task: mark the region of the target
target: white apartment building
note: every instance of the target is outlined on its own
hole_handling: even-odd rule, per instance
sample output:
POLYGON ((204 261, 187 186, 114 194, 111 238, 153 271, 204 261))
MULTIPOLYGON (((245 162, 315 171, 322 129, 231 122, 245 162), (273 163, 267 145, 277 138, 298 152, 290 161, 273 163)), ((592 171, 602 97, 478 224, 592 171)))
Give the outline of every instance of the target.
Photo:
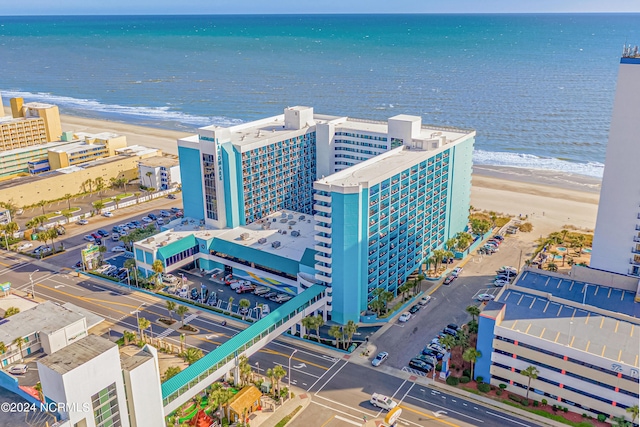
POLYGON ((590 267, 628 275, 640 277, 640 168, 637 163, 640 158, 640 133, 638 129, 640 121, 640 57, 635 49, 625 47, 620 65, 606 156, 605 166, 590 267))
POLYGON ((141 184, 147 187, 154 188, 157 190, 166 190, 176 186, 181 183, 179 159, 166 156, 155 156, 144 159, 139 162, 139 175, 141 184))

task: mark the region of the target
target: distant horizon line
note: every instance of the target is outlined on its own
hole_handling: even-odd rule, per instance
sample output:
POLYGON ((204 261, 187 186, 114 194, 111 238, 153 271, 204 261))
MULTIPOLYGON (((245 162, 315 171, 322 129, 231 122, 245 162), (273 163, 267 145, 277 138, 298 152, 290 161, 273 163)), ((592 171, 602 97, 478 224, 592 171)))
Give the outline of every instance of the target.
POLYGON ((384 15, 394 15, 398 16, 415 15, 595 15, 597 14, 602 15, 607 14, 614 15, 619 14, 623 15, 636 14, 640 14, 640 11, 625 12, 615 11, 604 12, 600 11, 564 12, 553 11, 539 12, 530 11, 526 12, 370 12, 366 13, 354 12, 318 13, 313 12, 299 13, 237 13, 233 12, 223 13, 97 13, 87 14, 83 13, 77 14, 16 14, 0 15, 0 17, 52 17, 56 16, 61 17, 100 16, 330 16, 353 15, 361 16, 384 15))

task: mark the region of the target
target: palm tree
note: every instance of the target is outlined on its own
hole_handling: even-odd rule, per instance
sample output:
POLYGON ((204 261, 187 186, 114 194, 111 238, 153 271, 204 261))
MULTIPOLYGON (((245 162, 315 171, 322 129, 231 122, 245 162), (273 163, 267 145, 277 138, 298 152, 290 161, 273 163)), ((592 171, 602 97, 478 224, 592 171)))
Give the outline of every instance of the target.
POLYGON ((95 177, 94 183, 96 187, 96 191, 100 192, 99 193, 99 196, 102 197, 102 191, 105 187, 104 179, 101 177, 97 177, 96 179, 95 177))
POLYGON ((132 271, 133 271, 134 279, 136 284, 136 288, 138 286, 138 282, 137 273, 136 262, 134 258, 130 258, 125 261, 123 265, 127 270, 132 271))
POLYGON ((141 194, 141 192, 137 191, 135 192, 134 193, 134 194, 136 198, 136 203, 139 204, 139 197, 141 194))
POLYGON ((184 350, 185 338, 186 340, 185 334, 180 334, 180 352, 181 354, 184 350))
POLYGON ((632 421, 631 419, 632 424, 634 423, 639 414, 639 406, 637 403, 636 405, 626 408, 626 412, 628 412, 632 417, 632 421))
POLYGON ((203 351, 197 348, 192 347, 185 350, 181 355, 185 361, 186 362, 190 365, 191 365, 203 357, 203 351))
POLYGON ((242 315, 243 321, 245 318, 245 314, 243 313, 246 313, 251 304, 249 300, 244 298, 239 301, 239 306, 240 310, 243 314, 242 315))
POLYGON ((63 215, 66 218, 67 222, 68 225, 70 221, 70 218, 74 215, 70 212, 63 212, 62 216, 63 215))
POLYGON ((100 214, 102 209, 105 207, 105 203, 103 201, 99 200, 97 201, 92 204, 93 206, 96 210, 98 214, 100 214))
MULTIPOLYGON (((21 359, 21 361, 23 360, 23 356, 22 352, 25 341, 24 337, 19 336, 13 340, 13 344, 17 345, 18 346, 21 359)), ((7 317, 6 315, 5 313, 5 317, 7 317)))
POLYGON ((240 374, 240 381, 243 386, 247 383, 252 373, 252 369, 247 357, 243 355, 238 358, 238 366, 240 374))
POLYGON ((344 335, 341 327, 337 325, 333 325, 329 330, 329 332, 328 332, 330 336, 336 339, 336 347, 339 348, 340 342, 344 335))
POLYGON ((55 241, 59 236, 56 228, 51 228, 45 231, 45 235, 51 240, 53 253, 57 252, 56 251, 55 245, 55 241))
POLYGON ((184 326, 184 317, 187 312, 188 314, 189 309, 188 307, 181 305, 175 310, 175 311, 177 315, 179 315, 181 319, 182 325, 183 328, 184 326))
POLYGON ((380 315, 385 306, 384 302, 379 299, 374 299, 369 305, 369 307, 374 311, 375 311, 378 316, 380 315))
POLYGON ((456 345, 456 340, 454 336, 446 334, 446 335, 439 339, 440 344, 445 348, 445 349, 450 350, 456 345))
POLYGON ((273 376, 276 381, 277 387, 278 392, 280 392, 280 380, 287 375, 287 371, 280 365, 276 365, 273 369, 273 376))
POLYGON ((70 200, 73 196, 71 195, 73 194, 67 193, 62 197, 68 202, 68 210, 71 210, 70 201, 70 200))
POLYGON ((82 183, 82 186, 85 187, 85 191, 87 184, 89 187, 89 193, 93 193, 93 187, 92 189, 93 184, 93 180, 92 179, 88 179, 82 183))
POLYGON ((301 322, 304 328, 310 330, 314 328, 315 326, 316 320, 316 316, 308 316, 304 318, 303 318, 301 322))
POLYGON ((558 269, 557 264, 556 264, 553 262, 549 262, 547 265, 547 270, 549 271, 556 272, 558 269))
POLYGON ((140 330, 141 340, 141 341, 145 342, 144 335, 144 331, 148 328, 150 327, 151 323, 149 320, 143 317, 139 317, 138 320, 138 326, 140 330))
POLYGON ((421 286, 422 282, 425 278, 425 276, 421 274, 419 274, 413 284, 413 291, 414 295, 416 295, 418 291, 418 288, 421 286))
POLYGON ((520 373, 524 376, 528 377, 528 381, 526 398, 528 401, 528 397, 530 389, 531 380, 533 380, 537 379, 539 373, 538 369, 535 366, 531 365, 525 369, 520 371, 520 373))
POLYGON ((231 312, 232 310, 233 305, 234 297, 229 297, 227 309, 227 311, 231 312))
POLYGON ((42 391, 42 386, 40 381, 33 387, 38 393, 38 399, 42 402, 44 402, 44 397, 42 391))
POLYGON ((474 348, 469 348, 464 351, 464 352, 462 356, 463 360, 469 362, 470 362, 470 364, 471 378, 474 379, 474 373, 473 375, 474 365, 478 358, 482 355, 480 351, 479 351, 474 348))
POLYGON ((315 318, 314 328, 316 332, 316 335, 319 343, 320 340, 319 333, 319 330, 325 323, 323 318, 322 315, 316 315, 315 318))
POLYGON ((4 342, 0 341, 0 354, 2 354, 6 353, 7 349, 7 348, 4 342))
POLYGON ((46 215, 44 208, 45 205, 46 207, 47 202, 43 200, 40 201, 36 203, 37 206, 42 208, 43 215, 46 215))
POLYGON ((134 333, 130 331, 124 331, 123 333, 124 345, 128 345, 130 342, 134 341, 136 337, 135 333, 134 333))
POLYGON ((269 368, 265 373, 266 377, 268 377, 271 383, 271 392, 275 394, 275 379, 274 370, 273 368, 269 368))
POLYGON ((402 299, 403 301, 406 300, 406 293, 409 292, 412 287, 412 285, 408 282, 398 287, 397 291, 402 294, 402 299))
POLYGON ((8 242, 8 237, 9 235, 13 237, 13 236, 19 229, 19 227, 17 223, 12 221, 2 226, 0 226, 0 230, 4 234, 5 240, 5 245, 7 250, 9 249, 8 242))
POLYGON ((457 239, 454 237, 449 239, 445 242, 444 247, 449 251, 450 251, 456 247, 457 243, 457 239))
POLYGON ((20 311, 21 310, 17 307, 11 306, 6 309, 4 316, 4 318, 7 318, 14 315, 19 313, 20 311))
POLYGON ((344 333, 346 338, 344 342, 344 346, 346 350, 348 347, 352 340, 354 334, 357 332, 358 326, 354 321, 351 320, 350 319, 344 327, 344 333))
POLYGON ((153 270, 155 274, 156 283, 158 286, 161 282, 161 273, 162 275, 164 269, 164 265, 162 261, 158 259, 157 259, 153 262, 152 267, 152 272, 153 270))
POLYGON ((168 300, 166 302, 166 308, 168 311, 170 319, 172 319, 172 312, 175 311, 176 307, 176 303, 174 301, 168 300))
POLYGON ((476 319, 476 316, 479 316, 480 312, 479 306, 471 305, 465 309, 466 312, 472 316, 472 320, 475 324, 476 319))
POLYGON ((177 366, 169 366, 165 371, 164 375, 163 376, 163 381, 166 381, 181 372, 181 368, 177 366))
POLYGON ((456 345, 458 347, 466 348, 469 344, 469 336, 467 332, 463 329, 459 329, 461 330, 458 330, 455 337, 456 345))

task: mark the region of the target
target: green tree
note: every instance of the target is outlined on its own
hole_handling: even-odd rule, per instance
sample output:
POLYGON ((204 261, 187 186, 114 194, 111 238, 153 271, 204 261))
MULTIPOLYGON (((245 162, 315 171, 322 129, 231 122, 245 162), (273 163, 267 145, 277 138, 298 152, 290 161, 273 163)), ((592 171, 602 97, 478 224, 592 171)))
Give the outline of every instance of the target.
POLYGON ((479 316, 480 312, 479 306, 471 305, 464 310, 473 317, 472 318, 473 322, 477 321, 476 320, 476 317, 479 316))
POLYGON ((357 332, 358 326, 353 320, 349 320, 343 329, 345 337, 344 346, 346 350, 351 343, 353 337, 356 332, 357 332))
POLYGON ((447 249, 445 250, 452 251, 457 245, 457 238, 454 237, 449 239, 445 242, 444 247, 447 249))
POLYGON ((456 345, 456 340, 454 336, 448 334, 444 334, 446 335, 439 339, 440 344, 441 344, 445 349, 450 350, 456 345))
POLYGON ((151 180, 152 172, 148 171, 145 175, 147 176, 148 180, 148 186, 146 187, 151 187, 152 183, 151 180))
POLYGON ((154 277, 156 284, 156 286, 160 286, 162 282, 162 274, 164 270, 164 265, 162 261, 158 259, 157 259, 153 262, 152 266, 152 270, 154 273, 154 277))
POLYGON ((176 303, 174 301, 168 300, 166 302, 166 308, 169 314, 170 319, 172 319, 172 312, 175 311, 176 307, 176 303))
POLYGON ((151 322, 147 319, 143 317, 139 317, 138 320, 138 325, 140 332, 140 337, 141 341, 145 342, 145 340, 144 331, 150 327, 151 326, 151 322))
MULTIPOLYGON (((25 341, 24 337, 20 336, 13 340, 13 344, 17 345, 18 346, 21 360, 23 360, 23 356, 22 351, 23 351, 23 347, 26 341, 25 341)), ((7 317, 6 314, 5 317, 7 317)))
POLYGON ((491 228, 491 224, 489 221, 481 219, 473 218, 472 218, 470 222, 472 232, 477 235, 483 235, 487 233, 491 228))
POLYGON ((33 388, 37 391, 38 395, 38 399, 42 402, 44 402, 44 396, 42 392, 42 386, 40 380, 33 388))
POLYGON ((253 371, 248 359, 245 355, 241 355, 238 360, 238 368, 240 375, 240 382, 242 386, 246 385, 248 383, 253 371))
POLYGON ((382 311, 385 307, 385 303, 379 299, 374 299, 369 305, 369 307, 374 311, 375 311, 378 316, 380 315, 382 311))
POLYGON ((12 306, 6 309, 4 316, 4 318, 7 318, 14 315, 19 313, 20 311, 20 309, 18 307, 12 306))
POLYGON ((481 352, 477 350, 474 348, 469 348, 464 351, 464 352, 462 356, 463 360, 469 362, 470 362, 470 366, 471 376, 472 380, 474 377, 474 365, 478 358, 481 357, 481 352))
POLYGON ((59 236, 56 228, 50 228, 45 231, 45 235, 51 240, 52 249, 54 253, 56 252, 55 243, 55 238, 56 240, 59 236))
POLYGON ((558 269, 558 265, 553 262, 549 262, 547 265, 547 270, 549 271, 556 272, 558 269))
POLYGON ((187 349, 181 354, 181 355, 187 364, 191 365, 203 357, 203 351, 197 348, 191 347, 187 349))
POLYGON ((136 262, 134 258, 130 258, 126 260, 125 261, 123 265, 126 269, 133 272, 134 279, 135 281, 136 287, 138 286, 138 282, 137 273, 136 262))
POLYGON ((465 348, 469 346, 469 336, 467 332, 463 329, 461 329, 457 331, 455 338, 456 343, 456 347, 458 347, 465 348))
POLYGON ((71 210, 70 200, 73 196, 71 195, 73 194, 67 193, 62 197, 67 201, 68 205, 68 210, 71 210))
POLYGON ((406 294, 411 290, 413 286, 411 283, 407 282, 402 285, 398 287, 397 291, 402 295, 402 299, 404 302, 407 298, 406 299, 406 294))
POLYGON ((92 206, 93 204, 94 209, 96 209, 97 213, 100 214, 102 209, 105 207, 105 203, 101 200, 97 200, 99 201, 93 202, 92 206))
POLYGON ((249 300, 244 298, 239 300, 239 308, 241 309, 243 321, 245 318, 245 314, 243 313, 246 313, 251 304, 249 300))
POLYGON ((102 193, 105 187, 105 182, 103 178, 101 177, 96 177, 94 180, 94 184, 97 192, 99 193, 99 197, 103 198, 102 197, 102 193))
POLYGON ((277 389, 279 393, 281 387, 280 384, 280 380, 286 376, 287 375, 287 371, 280 365, 276 365, 273 369, 273 374, 275 381, 276 379, 277 389))
POLYGON ((638 418, 639 412, 639 406, 637 403, 636 405, 629 407, 626 410, 627 414, 628 412, 632 418, 631 422, 634 423, 637 418, 638 418))
POLYGON ((530 389, 531 381, 537 379, 539 373, 538 369, 535 366, 531 365, 525 369, 520 371, 520 374, 528 378, 528 380, 526 398, 528 400, 529 393, 530 389))
POLYGON ((414 296, 417 294, 418 290, 421 285, 423 280, 425 280, 425 276, 421 274, 419 274, 418 277, 414 281, 412 287, 414 296))
POLYGON ((136 337, 136 334, 130 331, 124 331, 123 334, 124 345, 128 345, 129 343, 134 341, 136 337))
POLYGON ((328 334, 332 337, 336 339, 336 347, 339 348, 340 346, 340 342, 342 339, 344 335, 343 331, 341 327, 337 325, 334 325, 330 327, 328 334))
POLYGON ((2 354, 6 353, 7 349, 7 348, 4 342, 0 341, 0 354, 2 354))
POLYGON ((319 314, 315 316, 315 319, 314 328, 316 332, 316 336, 318 340, 318 342, 320 341, 319 330, 325 323, 323 318, 321 314, 320 316, 319 314))
POLYGON ((166 381, 181 372, 182 370, 180 367, 176 366, 169 366, 165 371, 163 377, 163 381, 166 381))
POLYGON ((74 215, 70 212, 63 212, 62 215, 66 218, 67 222, 68 225, 70 221, 70 218, 74 215))
POLYGON ((46 206, 47 202, 43 200, 40 201, 36 203, 37 206, 42 208, 42 215, 46 215, 44 207, 46 206))
POLYGON ((189 308, 185 306, 181 305, 176 309, 176 314, 181 317, 182 327, 184 327, 184 316, 189 312, 189 308))
MULTIPOLYGON (((316 316, 308 316, 304 318, 303 318, 301 322, 304 328, 308 330, 314 329, 315 328, 316 320, 316 316)), ((318 338, 318 343, 319 341, 319 336, 318 338)))

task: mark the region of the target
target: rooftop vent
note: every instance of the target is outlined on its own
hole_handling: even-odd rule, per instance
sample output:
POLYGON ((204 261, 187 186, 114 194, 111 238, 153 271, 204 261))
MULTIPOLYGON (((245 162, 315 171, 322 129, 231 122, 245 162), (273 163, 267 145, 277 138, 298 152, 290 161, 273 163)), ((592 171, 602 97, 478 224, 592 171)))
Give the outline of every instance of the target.
POLYGON ((296 223, 296 221, 294 220, 292 220, 287 223, 290 225, 295 225, 296 223))
POLYGON ((274 222, 277 222, 277 220, 278 219, 274 218, 273 217, 272 222, 276 223, 274 222))
POLYGON ((250 234, 248 233, 242 233, 240 236, 241 239, 244 240, 248 240, 250 238, 250 234))
POLYGON ((298 237, 300 236, 300 232, 295 230, 291 232, 291 235, 294 237, 298 237))
POLYGON ((286 218, 287 216, 286 212, 282 212, 281 216, 282 218, 286 218))
POLYGON ((288 219, 292 220, 294 216, 292 215, 294 214, 289 214, 288 217, 288 219))
POLYGON ((281 245, 280 241, 276 241, 272 242, 272 248, 279 248, 281 245))
POLYGON ((305 219, 305 215, 300 215, 299 218, 300 221, 304 221, 305 219))
POLYGON ((286 223, 288 222, 287 218, 283 218, 279 221, 282 223, 286 223))
POLYGON ((265 238, 260 238, 258 241, 259 244, 263 244, 267 242, 267 239, 265 238))

